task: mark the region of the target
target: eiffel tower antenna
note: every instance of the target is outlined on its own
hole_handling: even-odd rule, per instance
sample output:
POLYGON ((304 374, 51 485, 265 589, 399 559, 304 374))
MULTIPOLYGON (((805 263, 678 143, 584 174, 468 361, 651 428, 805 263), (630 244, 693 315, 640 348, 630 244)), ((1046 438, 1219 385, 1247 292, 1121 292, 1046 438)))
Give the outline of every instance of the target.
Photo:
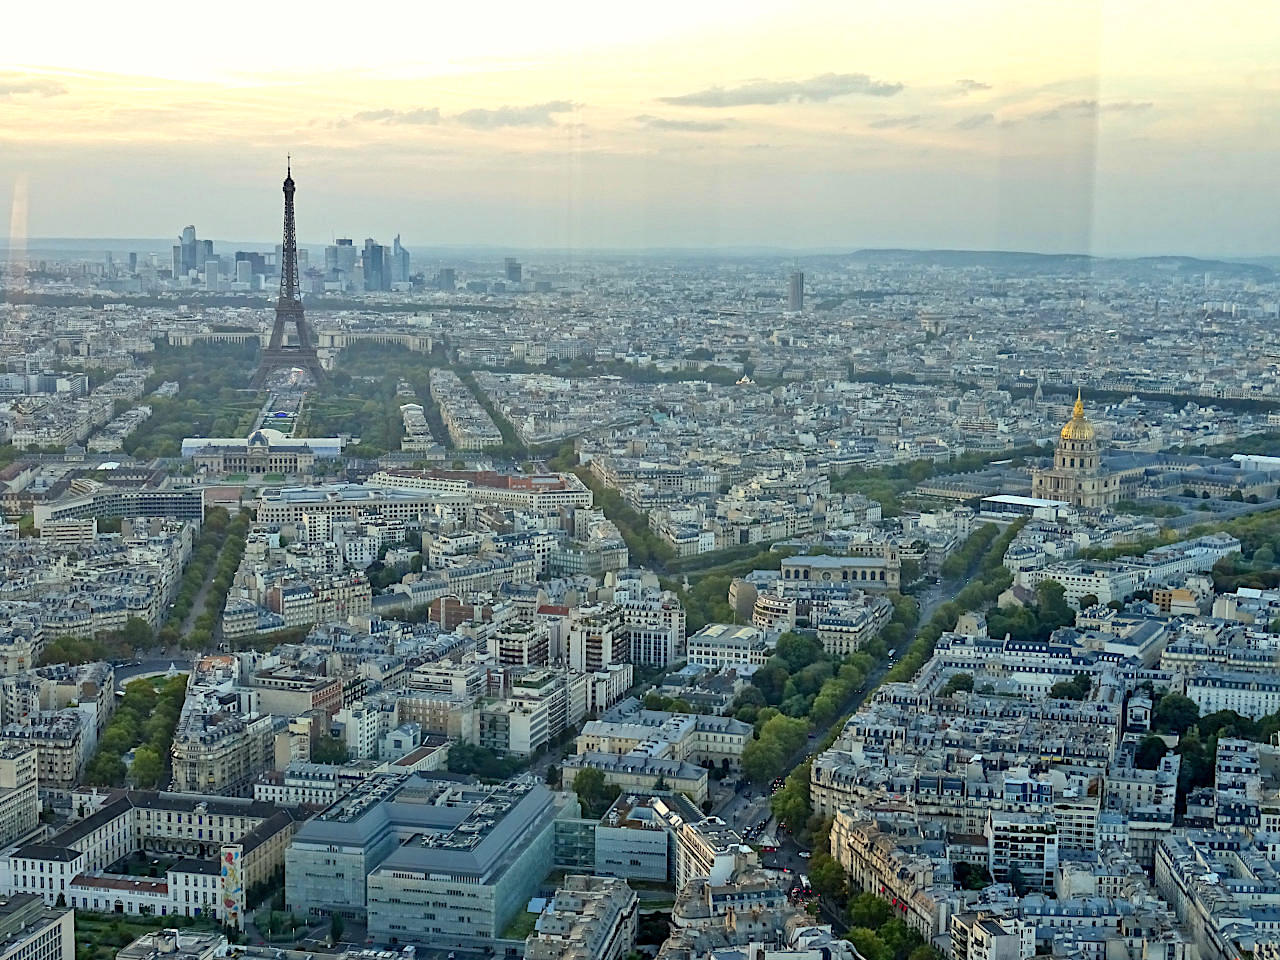
POLYGON ((286 178, 283 183, 284 205, 283 240, 280 268, 280 291, 276 306, 276 315, 269 346, 261 354, 259 365, 252 382, 256 386, 262 386, 272 372, 284 367, 300 367, 307 370, 318 385, 323 380, 323 371, 320 365, 312 332, 305 318, 300 290, 294 209, 295 184, 291 174, 291 156, 287 156, 286 178), (297 343, 285 345, 286 327, 291 324, 295 327, 297 343))

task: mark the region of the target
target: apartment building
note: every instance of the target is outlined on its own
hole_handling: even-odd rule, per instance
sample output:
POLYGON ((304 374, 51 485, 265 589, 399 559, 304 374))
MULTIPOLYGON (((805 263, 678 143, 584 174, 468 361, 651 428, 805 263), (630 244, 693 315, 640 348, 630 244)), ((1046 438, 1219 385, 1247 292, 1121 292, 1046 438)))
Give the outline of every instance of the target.
POLYGON ((10 895, 0 903, 0 960, 74 960, 76 953, 74 910, 64 907, 51 909, 40 897, 29 894, 10 895))
POLYGON ((856 652, 867 642, 877 636, 893 615, 893 605, 887 598, 863 593, 856 600, 831 602, 818 612, 811 615, 811 621, 816 630, 817 639, 825 651, 838 659, 843 659, 856 652))
POLYGON ((526 939, 525 960, 621 960, 630 953, 635 943, 638 902, 635 894, 623 879, 572 874, 565 877, 556 890, 553 900, 539 918, 536 931, 526 939))
POLYGON ((988 816, 985 832, 988 845, 988 870, 996 882, 1017 884, 1018 877, 1028 889, 1052 890, 1055 872, 1058 864, 1058 826, 1051 813, 992 811, 988 816))
POLYGON ((615 601, 621 609, 623 626, 629 648, 628 659, 634 664, 650 666, 667 666, 684 658, 686 635, 686 618, 684 609, 675 595, 667 592, 619 598, 615 591, 615 601))
POLYGON ((945 932, 951 916, 950 892, 952 888, 950 867, 924 852, 926 844, 918 834, 902 835, 883 832, 874 820, 848 809, 837 812, 833 821, 830 836, 831 855, 844 869, 852 886, 872 893, 901 907, 903 921, 927 940, 945 932))
POLYGON ((710 715, 694 715, 641 709, 639 701, 628 699, 602 715, 599 720, 587 721, 576 740, 576 752, 667 757, 725 771, 738 770, 743 749, 753 733, 750 725, 729 717, 710 715))
POLYGON ((245 797, 252 792, 253 782, 258 775, 275 764, 275 726, 271 714, 242 714, 218 710, 210 712, 200 703, 193 704, 190 695, 175 732, 172 750, 173 783, 176 791, 245 797))
POLYGON ((572 609, 565 640, 566 664, 570 669, 585 673, 603 670, 610 665, 626 661, 630 652, 621 607, 616 604, 602 604, 572 609))
POLYGON ((549 664, 551 657, 551 632, 549 623, 543 619, 528 620, 520 618, 507 621, 486 638, 487 653, 501 665, 522 668, 530 668, 549 664))
POLYGON ((370 775, 369 770, 356 767, 304 762, 289 763, 283 771, 271 770, 261 773, 253 785, 253 799, 283 807, 304 807, 322 808, 330 806, 347 793, 364 782, 370 775))
POLYGON ((741 869, 759 866, 755 852, 744 844, 741 836, 718 817, 708 817, 695 822, 682 822, 675 833, 675 886, 677 891, 683 890, 694 879, 705 880, 712 887, 724 886, 741 869))
POLYGON ((1193 669, 1185 678, 1185 695, 1196 703, 1202 716, 1225 710, 1231 710, 1251 719, 1258 719, 1280 710, 1280 682, 1269 663, 1266 671, 1248 671, 1204 664, 1193 669))
POLYGON ((97 737, 92 714, 72 707, 59 711, 41 711, 29 716, 21 722, 7 723, 0 731, 0 747, 21 750, 35 749, 37 761, 37 776, 41 796, 65 797, 80 783, 85 766, 94 749, 97 737))
POLYGON ((0 847, 7 846, 31 834, 38 826, 41 807, 37 783, 38 765, 36 748, 6 745, 0 748, 0 847))
POLYGON ((777 636, 753 626, 721 624, 709 624, 687 640, 687 663, 714 668, 729 666, 761 666, 772 656, 777 636))
POLYGON ((332 717, 341 708, 343 700, 343 681, 337 677, 314 676, 292 668, 280 667, 259 671, 249 676, 247 685, 256 695, 261 712, 278 715, 295 716, 319 709, 332 717))

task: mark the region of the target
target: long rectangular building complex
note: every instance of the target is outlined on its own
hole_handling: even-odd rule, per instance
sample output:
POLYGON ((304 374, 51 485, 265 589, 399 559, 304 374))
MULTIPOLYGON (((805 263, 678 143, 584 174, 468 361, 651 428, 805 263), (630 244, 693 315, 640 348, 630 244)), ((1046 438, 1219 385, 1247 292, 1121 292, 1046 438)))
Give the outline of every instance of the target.
POLYGON ((369 937, 387 944, 422 943, 460 948, 484 946, 500 935, 553 868, 555 821, 577 815, 577 802, 565 802, 535 778, 522 778, 491 787, 441 772, 375 776, 306 824, 295 837, 286 857, 286 899, 291 910, 319 918, 335 913, 367 921, 369 937))

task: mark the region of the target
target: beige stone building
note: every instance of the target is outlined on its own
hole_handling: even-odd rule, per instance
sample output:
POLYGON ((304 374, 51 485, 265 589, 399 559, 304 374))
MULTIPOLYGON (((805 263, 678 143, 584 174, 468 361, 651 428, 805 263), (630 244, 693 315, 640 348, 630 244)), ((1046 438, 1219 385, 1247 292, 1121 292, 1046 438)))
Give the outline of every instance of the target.
POLYGON ((256 776, 275 765, 275 741, 273 719, 270 715, 240 715, 228 713, 208 713, 200 709, 182 717, 172 747, 174 786, 177 791, 199 794, 249 795, 256 776))

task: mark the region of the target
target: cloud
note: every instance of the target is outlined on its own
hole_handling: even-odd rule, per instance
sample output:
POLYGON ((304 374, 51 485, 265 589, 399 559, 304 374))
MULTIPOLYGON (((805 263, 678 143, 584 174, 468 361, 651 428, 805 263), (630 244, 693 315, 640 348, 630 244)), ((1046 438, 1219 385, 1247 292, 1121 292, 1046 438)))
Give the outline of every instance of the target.
POLYGON ((1064 121, 1095 120, 1104 113, 1128 114, 1137 114, 1153 109, 1155 105, 1152 101, 1099 101, 1095 99, 1078 99, 1059 103, 1052 107, 1018 117, 999 121, 1002 127, 1011 127, 1030 122, 1049 123, 1064 121))
POLYGON ((756 80, 734 87, 725 88, 717 86, 683 95, 659 98, 661 102, 673 105, 717 108, 752 105, 773 105, 791 102, 825 102, 835 98, 852 95, 881 96, 893 96, 905 88, 902 83, 876 80, 863 73, 843 74, 828 73, 805 80, 793 81, 756 80))
POLYGON ((1115 101, 1103 103, 1093 99, 1082 99, 1062 103, 1056 106, 1032 115, 1029 119, 1045 122, 1076 118, 1092 118, 1103 112, 1140 112, 1152 108, 1153 104, 1148 101, 1115 101))
POLYGON ((570 112, 576 107, 571 101, 558 100, 523 106, 512 106, 506 105, 493 109, 485 109, 479 108, 465 111, 452 118, 456 122, 477 129, 493 129, 505 127, 528 126, 555 126, 554 114, 570 112))
POLYGON ((438 124, 442 117, 439 108, 420 108, 404 111, 399 111, 387 109, 364 111, 355 114, 353 119, 357 121, 374 122, 381 122, 391 124, 430 125, 438 124))
MULTIPOLYGON (((447 122, 456 123, 476 129, 492 129, 521 126, 555 126, 554 114, 572 111, 576 105, 569 101, 551 101, 543 103, 521 106, 506 105, 492 109, 477 108, 446 116, 438 107, 423 107, 407 110, 381 109, 358 112, 351 117, 351 121, 358 122, 404 125, 435 125, 447 122)), ((342 120, 337 124, 344 127, 348 121, 342 120)))
POLYGON ((650 129, 669 131, 688 132, 714 132, 723 130, 729 127, 727 123, 716 121, 685 120, 659 117, 645 114, 637 116, 635 120, 650 129))
POLYGON ((27 94, 44 97, 51 97, 66 93, 66 89, 64 85, 49 78, 37 76, 29 76, 17 73, 0 73, 0 97, 8 97, 27 94))
POLYGON ((954 124, 956 129, 966 130, 977 129, 994 123, 994 115, 990 113, 980 113, 963 118, 954 124))
POLYGON ((984 91, 992 89, 991 85, 987 83, 971 79, 961 79, 956 81, 956 85, 963 96, 969 94, 967 93, 984 91))
POLYGON ((1154 107, 1154 103, 1149 101, 1116 101, 1102 104, 1102 110, 1109 112, 1138 112, 1147 110, 1154 107))
POLYGON ((920 115, 908 115, 904 116, 891 116, 881 117, 870 122, 869 126, 874 129, 914 128, 919 126, 924 118, 920 115))

